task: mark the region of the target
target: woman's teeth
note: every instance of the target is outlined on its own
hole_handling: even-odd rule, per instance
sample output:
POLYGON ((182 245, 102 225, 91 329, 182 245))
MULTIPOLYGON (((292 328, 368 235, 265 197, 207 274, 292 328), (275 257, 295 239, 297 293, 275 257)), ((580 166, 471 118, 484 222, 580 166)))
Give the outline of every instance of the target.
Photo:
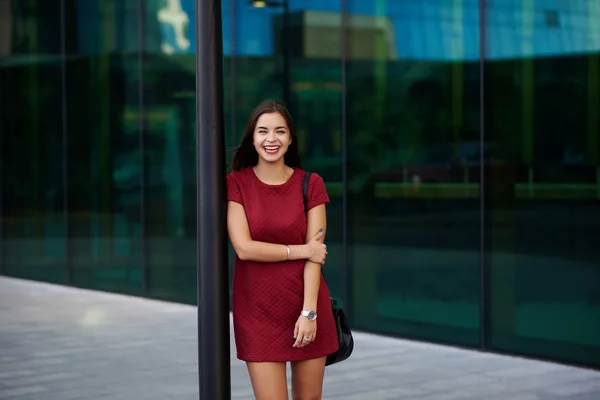
POLYGON ((264 148, 267 153, 274 153, 278 151, 279 147, 280 146, 265 146, 264 148))

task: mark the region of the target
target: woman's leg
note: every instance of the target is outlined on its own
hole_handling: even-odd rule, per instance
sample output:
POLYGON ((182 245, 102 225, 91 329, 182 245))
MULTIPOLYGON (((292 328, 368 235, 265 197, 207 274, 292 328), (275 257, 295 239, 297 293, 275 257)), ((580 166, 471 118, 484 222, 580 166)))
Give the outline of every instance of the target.
POLYGON ((256 400, 288 400, 288 393, 286 371, 286 363, 272 362, 247 362, 251 382, 256 400))
POLYGON ((324 375, 325 369, 326 357, 321 357, 323 358, 300 361, 291 362, 292 374, 292 394, 293 400, 321 400, 324 375))

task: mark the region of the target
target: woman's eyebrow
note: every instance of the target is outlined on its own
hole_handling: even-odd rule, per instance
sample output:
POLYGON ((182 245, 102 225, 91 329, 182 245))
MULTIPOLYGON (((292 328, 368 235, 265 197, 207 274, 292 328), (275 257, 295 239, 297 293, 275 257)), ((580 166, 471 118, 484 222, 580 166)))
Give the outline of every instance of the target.
MULTIPOLYGON (((280 126, 275 128, 276 130, 283 129, 288 129, 284 126, 280 126)), ((259 126, 255 129, 268 129, 268 128, 263 126, 259 126)))

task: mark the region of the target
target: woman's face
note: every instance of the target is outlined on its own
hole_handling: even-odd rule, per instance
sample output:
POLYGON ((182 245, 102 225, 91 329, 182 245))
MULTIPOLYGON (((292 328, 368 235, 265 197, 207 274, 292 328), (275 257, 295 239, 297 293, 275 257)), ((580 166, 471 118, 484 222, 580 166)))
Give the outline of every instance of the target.
POLYGON ((253 144, 259 156, 259 161, 271 163, 283 162, 283 158, 288 149, 292 141, 288 126, 285 119, 281 114, 276 112, 263 114, 258 118, 253 135, 253 144))

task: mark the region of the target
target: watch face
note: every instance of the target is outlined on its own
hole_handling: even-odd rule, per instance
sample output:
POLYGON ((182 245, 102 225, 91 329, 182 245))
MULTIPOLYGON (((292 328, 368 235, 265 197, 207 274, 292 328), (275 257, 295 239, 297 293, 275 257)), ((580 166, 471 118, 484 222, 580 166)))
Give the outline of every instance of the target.
POLYGON ((306 317, 307 319, 312 320, 310 321, 316 320, 317 316, 316 312, 312 311, 302 311, 301 315, 306 317))

